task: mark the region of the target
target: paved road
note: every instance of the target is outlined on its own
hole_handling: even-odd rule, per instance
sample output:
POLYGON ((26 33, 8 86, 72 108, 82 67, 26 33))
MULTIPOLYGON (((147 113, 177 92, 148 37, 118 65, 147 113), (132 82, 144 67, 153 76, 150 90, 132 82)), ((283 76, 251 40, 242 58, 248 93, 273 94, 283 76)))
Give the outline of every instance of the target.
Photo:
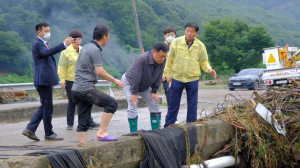
MULTIPOLYGON (((31 152, 48 149, 59 148, 66 146, 72 146, 77 144, 78 142, 76 131, 76 124, 73 130, 66 130, 66 117, 57 117, 52 120, 54 131, 59 135, 65 137, 64 141, 44 141, 44 131, 42 122, 37 130, 36 134, 42 141, 36 142, 31 140, 21 134, 22 130, 26 127, 28 121, 24 122, 12 123, 1 123, 0 130, 0 159, 4 159, 25 154, 31 152)), ((199 92, 198 110, 199 112, 204 108, 209 114, 216 107, 218 103, 223 102, 225 94, 230 93, 235 95, 239 98, 238 94, 239 95, 248 100, 252 95, 252 91, 244 90, 232 91, 217 89, 200 89, 199 92)), ((128 124, 127 119, 126 109, 119 109, 115 114, 108 128, 109 133, 114 136, 121 136, 125 134, 129 133, 129 128, 128 124)), ((138 128, 147 130, 151 129, 149 112, 147 108, 139 108, 138 111, 139 117, 138 124, 138 128)), ((186 95, 183 94, 182 98, 180 111, 178 117, 178 122, 184 122, 186 118, 186 110, 187 106, 186 101, 186 95)), ((88 130, 88 141, 96 141, 96 134, 97 130, 88 130)), ((93 118, 97 122, 101 121, 102 112, 92 113, 93 118)), ((164 124, 165 116, 167 112, 167 106, 161 106, 162 116, 162 125, 164 124)), ((77 123, 77 116, 75 116, 75 123, 77 123)), ((165 98, 163 98, 163 102, 165 102, 165 98)))

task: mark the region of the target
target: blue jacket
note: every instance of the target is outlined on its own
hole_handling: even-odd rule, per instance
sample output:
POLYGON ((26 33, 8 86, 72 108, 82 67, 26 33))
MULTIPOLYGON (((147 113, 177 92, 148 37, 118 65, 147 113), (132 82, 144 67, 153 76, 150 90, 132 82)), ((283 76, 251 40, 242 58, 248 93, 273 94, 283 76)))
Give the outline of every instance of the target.
POLYGON ((54 47, 50 47, 50 49, 48 49, 42 40, 38 38, 37 37, 32 46, 32 52, 34 63, 35 68, 34 71, 34 85, 45 86, 51 86, 56 85, 60 82, 59 81, 57 73, 56 64, 55 58, 52 56, 59 52, 65 49, 65 47, 64 43, 61 43, 54 47))

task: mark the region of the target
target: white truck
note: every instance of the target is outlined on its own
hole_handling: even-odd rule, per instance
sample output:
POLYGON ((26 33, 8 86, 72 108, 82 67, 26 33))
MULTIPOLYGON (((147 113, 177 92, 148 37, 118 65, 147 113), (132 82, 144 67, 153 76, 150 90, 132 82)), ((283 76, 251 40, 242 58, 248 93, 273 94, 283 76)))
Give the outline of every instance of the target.
POLYGON ((297 47, 291 47, 285 46, 287 47, 278 47, 266 48, 264 49, 264 53, 262 55, 263 59, 263 63, 266 65, 266 69, 263 74, 262 79, 264 82, 266 86, 276 86, 284 84, 292 84, 291 79, 296 79, 300 77, 300 75, 297 67, 296 64, 297 59, 299 59, 300 55, 300 49, 299 51, 297 47), (296 53, 292 55, 293 52, 297 52, 296 53))

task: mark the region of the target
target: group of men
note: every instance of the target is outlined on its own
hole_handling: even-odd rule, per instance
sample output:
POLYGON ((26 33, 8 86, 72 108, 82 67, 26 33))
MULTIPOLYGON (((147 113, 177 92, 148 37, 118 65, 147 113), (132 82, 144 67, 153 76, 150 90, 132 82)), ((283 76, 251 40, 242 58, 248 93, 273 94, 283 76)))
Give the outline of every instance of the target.
POLYGON ((58 84, 60 79, 61 87, 66 89, 69 102, 67 112, 67 130, 73 129, 75 108, 77 105, 78 117, 77 133, 80 144, 87 144, 87 129, 100 127, 96 135, 99 141, 114 141, 118 139, 112 136, 107 133, 107 127, 118 107, 118 103, 114 98, 103 92, 95 88, 99 76, 103 79, 112 82, 123 89, 128 103, 127 111, 129 127, 131 132, 138 130, 138 115, 137 111, 138 95, 140 95, 146 103, 150 112, 151 129, 156 129, 160 128, 161 118, 161 112, 159 108, 159 99, 157 93, 159 86, 163 83, 168 105, 168 110, 164 127, 174 124, 177 120, 181 97, 184 88, 186 89, 188 106, 186 122, 192 122, 196 121, 197 115, 198 91, 198 81, 201 74, 201 68, 206 72, 211 74, 216 78, 216 73, 210 66, 208 60, 207 52, 204 44, 196 38, 200 27, 195 23, 188 23, 185 27, 185 36, 176 38, 176 30, 172 27, 167 27, 164 31, 164 37, 166 41, 155 44, 153 50, 145 52, 138 56, 130 69, 122 76, 121 80, 116 79, 107 73, 103 67, 102 58, 102 49, 107 43, 109 39, 109 31, 107 27, 103 25, 98 25, 94 28, 92 40, 81 48, 82 34, 76 30, 72 30, 68 38, 61 43, 54 47, 50 47, 47 42, 51 37, 49 24, 45 22, 40 22, 36 26, 37 37, 32 46, 32 51, 35 68, 34 73, 34 84, 39 94, 41 105, 37 110, 27 126, 22 133, 29 138, 38 141, 40 140, 35 134, 37 128, 41 120, 44 122, 45 140, 64 140, 53 132, 51 120, 52 120, 53 106, 52 94, 54 86, 58 84), (101 124, 95 123, 91 116, 91 110, 93 105, 105 108, 102 117, 101 124), (57 73, 56 62, 53 55, 60 52, 62 50, 57 73))

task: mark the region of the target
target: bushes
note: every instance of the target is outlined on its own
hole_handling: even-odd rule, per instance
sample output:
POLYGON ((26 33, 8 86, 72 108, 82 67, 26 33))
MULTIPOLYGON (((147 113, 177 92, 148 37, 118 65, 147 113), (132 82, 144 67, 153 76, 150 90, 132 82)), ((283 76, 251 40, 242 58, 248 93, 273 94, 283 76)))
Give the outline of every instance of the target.
POLYGON ((0 84, 4 84, 17 83, 33 83, 33 78, 31 78, 25 75, 26 76, 20 76, 16 74, 8 74, 7 76, 1 75, 0 76, 0 84))

